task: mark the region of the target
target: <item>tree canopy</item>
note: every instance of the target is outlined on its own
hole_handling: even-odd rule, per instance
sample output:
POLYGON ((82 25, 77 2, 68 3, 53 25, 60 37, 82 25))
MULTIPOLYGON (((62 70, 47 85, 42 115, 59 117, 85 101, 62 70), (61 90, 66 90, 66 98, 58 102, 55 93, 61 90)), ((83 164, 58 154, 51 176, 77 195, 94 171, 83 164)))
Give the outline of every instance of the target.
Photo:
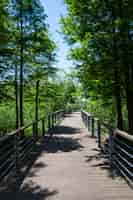
POLYGON ((23 126, 26 120, 25 114, 30 101, 33 118, 35 117, 35 100, 39 104, 39 108, 44 107, 48 112, 61 108, 65 108, 69 110, 75 109, 81 107, 82 98, 86 100, 86 109, 102 119, 106 119, 120 129, 125 129, 132 133, 133 127, 133 36, 133 2, 130 0, 69 0, 63 0, 68 10, 67 15, 61 17, 60 21, 63 35, 69 46, 68 59, 73 60, 76 65, 76 71, 70 73, 65 80, 60 80, 57 74, 58 70, 56 66, 56 43, 53 41, 49 32, 49 26, 46 21, 47 17, 45 7, 42 6, 40 0, 1 0, 0 7, 0 103, 2 108, 13 104, 16 114, 16 122, 17 126, 23 126))
POLYGON ((132 1, 118 0, 109 0, 105 1, 95 0, 66 0, 64 1, 67 6, 68 11, 68 15, 61 18, 62 30, 65 38, 70 46, 69 58, 77 61, 77 68, 79 72, 79 76, 84 88, 87 97, 89 96, 92 101, 97 100, 97 105, 99 100, 104 106, 108 104, 107 109, 109 109, 109 105, 111 105, 112 113, 112 119, 116 118, 117 123, 117 127, 121 129, 125 128, 125 125, 123 125, 123 108, 126 107, 127 109, 128 121, 128 128, 132 133, 133 127, 133 107, 131 102, 133 101, 133 69, 132 64, 133 60, 132 58, 133 48, 132 31, 133 5, 132 1))

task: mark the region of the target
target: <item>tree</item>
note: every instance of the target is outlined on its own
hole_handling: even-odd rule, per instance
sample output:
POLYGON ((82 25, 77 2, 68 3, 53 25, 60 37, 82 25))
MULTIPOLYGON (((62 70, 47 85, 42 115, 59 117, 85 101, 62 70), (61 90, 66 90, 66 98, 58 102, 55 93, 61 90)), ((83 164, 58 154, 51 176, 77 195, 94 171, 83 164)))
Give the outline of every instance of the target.
MULTIPOLYGON (((45 11, 39 0, 29 0, 31 1, 23 0, 2 0, 0 4, 0 59, 1 63, 0 68, 0 78, 1 82, 0 87, 0 92, 1 102, 3 102, 6 98, 6 102, 10 102, 16 100, 16 128, 24 125, 25 113, 24 106, 25 108, 25 99, 28 95, 27 88, 30 81, 31 86, 32 84, 31 90, 35 89, 35 84, 33 83, 39 80, 43 81, 48 80, 50 76, 55 76, 56 69, 53 65, 55 61, 55 52, 56 46, 54 42, 50 37, 48 26, 46 23, 46 17, 45 11), (3 91, 3 87, 5 88, 3 91), (9 88, 8 83, 10 86, 9 88), (12 89, 15 88, 15 90, 12 89)), ((34 96, 31 96, 31 101, 34 96)))
POLYGON ((19 76, 19 80, 20 96, 19 100, 20 100, 19 104, 20 108, 20 126, 23 126, 24 122, 23 115, 23 88, 24 82, 28 77, 28 76, 32 77, 32 74, 38 74, 39 70, 44 76, 44 71, 48 70, 47 63, 48 61, 52 59, 49 59, 49 54, 53 59, 54 57, 53 52, 55 48, 55 46, 54 42, 50 39, 46 23, 45 22, 46 16, 44 12, 44 10, 39 0, 29 1, 23 0, 13 0, 12 3, 12 7, 11 12, 13 21, 17 23, 13 25, 16 32, 16 38, 15 36, 14 41, 16 47, 19 51, 21 53, 16 53, 16 60, 20 59, 19 76))
POLYGON ((61 21, 62 25, 62 29, 66 39, 71 46, 70 57, 77 61, 77 67, 79 71, 80 80, 82 81, 85 90, 89 93, 87 96, 91 96, 91 90, 93 91, 93 95, 105 99, 110 102, 110 99, 112 99, 112 103, 115 106, 117 115, 117 127, 121 129, 123 128, 123 123, 122 108, 121 104, 122 100, 122 95, 126 93, 127 99, 127 104, 129 127, 130 131, 133 130, 131 126, 133 119, 132 112, 132 83, 131 79, 132 69, 131 65, 132 61, 131 57, 128 55, 132 55, 132 46, 131 27, 129 31, 129 26, 131 26, 132 12, 132 5, 131 1, 127 1, 113 0, 109 1, 89 0, 83 0, 79 1, 75 0, 65 0, 68 10, 68 16, 62 18, 61 21), (113 99, 115 99, 115 105, 113 99))

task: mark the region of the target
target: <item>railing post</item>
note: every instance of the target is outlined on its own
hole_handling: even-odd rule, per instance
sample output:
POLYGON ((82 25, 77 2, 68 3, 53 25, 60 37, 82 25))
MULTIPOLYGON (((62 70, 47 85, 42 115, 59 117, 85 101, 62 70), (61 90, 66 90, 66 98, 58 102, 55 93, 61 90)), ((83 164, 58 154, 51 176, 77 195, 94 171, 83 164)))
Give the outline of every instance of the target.
POLYGON ((55 126, 55 113, 53 113, 53 126, 55 126))
POLYGON ((59 121, 59 112, 57 112, 57 124, 59 121))
POLYGON ((82 115, 83 122, 84 124, 84 112, 82 115))
POLYGON ((92 137, 94 137, 94 121, 95 123, 93 116, 91 120, 92 124, 91 122, 91 127, 92 137))
POLYGON ((63 118, 63 111, 61 111, 61 113, 60 122, 63 118))
POLYGON ((61 112, 59 110, 58 117, 58 124, 60 122, 61 116, 61 112))
POLYGON ((113 161, 114 147, 114 134, 113 130, 110 129, 109 132, 109 157, 111 165, 112 167, 113 165, 113 161))
POLYGON ((54 128, 54 113, 52 113, 52 128, 54 128))
POLYGON ((83 120, 85 126, 85 114, 83 112, 83 120))
POLYGON ((86 128, 86 115, 84 113, 84 124, 86 128))
POLYGON ((51 118, 50 113, 48 116, 48 132, 50 130, 51 126, 51 120, 50 122, 51 118))
POLYGON ((14 140, 14 146, 15 160, 15 170, 16 184, 18 183, 19 175, 20 171, 19 164, 19 136, 17 132, 14 137, 15 137, 14 140))
POLYGON ((46 136, 45 135, 45 119, 43 117, 42 122, 42 137, 46 136))
POLYGON ((57 122, 57 113, 55 113, 55 125, 57 122))
POLYGON ((85 118, 85 125, 87 129, 88 123, 88 117, 86 113, 85 118))
POLYGON ((53 128, 53 113, 51 113, 51 128, 53 128))
POLYGON ((34 144, 35 144, 37 139, 36 128, 36 121, 33 121, 32 127, 33 137, 34 144))
POLYGON ((88 121, 87 119, 88 125, 87 124, 88 127, 88 131, 90 131, 90 116, 88 116, 88 121))
POLYGON ((56 125, 56 113, 54 113, 54 125, 56 125))
POLYGON ((62 119, 64 119, 65 111, 63 109, 62 114, 62 119))
POLYGON ((57 124, 59 120, 59 112, 57 112, 57 124))
POLYGON ((98 143, 98 147, 101 148, 101 125, 99 119, 97 122, 97 129, 98 143))

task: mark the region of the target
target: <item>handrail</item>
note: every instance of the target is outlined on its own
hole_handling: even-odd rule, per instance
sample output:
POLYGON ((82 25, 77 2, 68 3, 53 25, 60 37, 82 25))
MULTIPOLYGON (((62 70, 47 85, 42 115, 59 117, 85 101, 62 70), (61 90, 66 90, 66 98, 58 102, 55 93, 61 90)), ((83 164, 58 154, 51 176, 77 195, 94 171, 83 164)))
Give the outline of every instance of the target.
POLYGON ((0 181, 1 181, 12 172, 15 172, 15 178, 18 178, 20 169, 27 157, 32 151, 36 149, 35 147, 37 142, 38 142, 39 138, 42 139, 46 136, 46 132, 48 136, 52 136, 52 134, 51 130, 56 124, 60 122, 60 121, 63 116, 63 110, 60 110, 49 114, 42 117, 37 120, 34 120, 30 123, 25 126, 19 128, 4 136, 0 137, 0 181), (26 131, 24 130, 31 127, 30 131, 32 135, 28 136, 25 135, 26 131), (41 122, 40 131, 38 135, 38 125, 39 122, 41 122), (8 160, 7 157, 7 151, 8 153, 8 160), (23 137, 21 137, 21 132, 23 137))
POLYGON ((89 113, 85 111, 81 111, 84 112, 87 116, 92 117, 96 120, 97 120, 101 123, 100 124, 113 131, 116 129, 116 128, 112 126, 108 123, 103 122, 103 121, 98 119, 98 118, 93 115, 92 115, 89 113))
POLYGON ((133 135, 129 135, 127 132, 119 130, 120 129, 117 129, 109 124, 102 121, 96 118, 89 113, 85 112, 87 111, 81 111, 83 112, 88 116, 94 117, 96 120, 99 120, 100 124, 104 126, 114 132, 114 134, 120 135, 121 136, 126 139, 127 139, 132 142, 133 142, 133 135))
POLYGON ((126 139, 131 142, 133 142, 133 135, 130 135, 127 133, 118 129, 116 129, 114 133, 116 135, 118 135, 126 139))
POLYGON ((97 137, 98 147, 103 150, 104 150, 104 152, 109 154, 110 162, 111 166, 113 166, 119 170, 119 171, 124 177, 133 188, 133 178, 132 180, 133 174, 133 167, 132 169, 133 164, 133 160, 131 159, 133 155, 133 136, 112 126, 110 124, 102 122, 101 120, 97 119, 93 116, 92 116, 88 113, 84 111, 81 112, 83 120, 83 121, 88 130, 91 134, 92 137, 97 137), (103 133, 102 128, 105 127, 108 131, 108 136, 107 140, 103 140, 105 142, 102 142, 102 133, 103 133), (94 127, 97 126, 96 128, 94 127), (120 143, 120 147, 119 145, 120 143))
POLYGON ((93 116, 87 112, 83 110, 84 111, 80 111, 86 114, 88 116, 93 116))
MULTIPOLYGON (((4 136, 0 137, 0 142, 7 138, 7 137, 18 133, 25 130, 26 129, 32 126, 33 124, 34 123, 39 122, 47 117, 45 114, 44 116, 40 118, 37 120, 35 119, 30 123, 22 127, 20 127, 17 129, 9 133, 8 133, 4 136)), ((52 113, 51 114, 56 114, 64 111, 62 110, 58 110, 60 111, 56 111, 52 113)), ((49 114, 51 113, 47 114, 49 115, 49 114)))

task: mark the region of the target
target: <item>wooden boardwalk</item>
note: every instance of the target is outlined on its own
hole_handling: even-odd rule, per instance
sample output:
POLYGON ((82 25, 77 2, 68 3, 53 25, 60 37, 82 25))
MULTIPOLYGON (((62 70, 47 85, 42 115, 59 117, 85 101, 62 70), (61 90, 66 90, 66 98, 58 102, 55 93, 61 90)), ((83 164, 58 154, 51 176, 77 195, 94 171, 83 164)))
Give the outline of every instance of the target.
POLYGON ((127 184, 120 178, 116 177, 111 171, 105 156, 101 154, 94 139, 90 138, 88 133, 83 124, 79 113, 74 113, 67 116, 63 121, 60 126, 55 129, 53 138, 44 142, 41 153, 27 175, 23 182, 19 191, 13 192, 0 192, 0 199, 4 200, 8 199, 25 200, 81 200, 133 200, 133 192, 127 184))

